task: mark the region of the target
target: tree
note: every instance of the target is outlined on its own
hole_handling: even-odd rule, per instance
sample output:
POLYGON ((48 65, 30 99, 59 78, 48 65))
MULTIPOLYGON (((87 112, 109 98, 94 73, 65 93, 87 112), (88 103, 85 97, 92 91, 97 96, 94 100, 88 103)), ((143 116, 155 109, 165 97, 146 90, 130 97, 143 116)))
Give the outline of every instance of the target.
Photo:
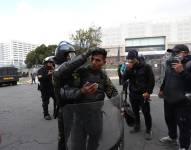
POLYGON ((89 27, 89 29, 88 30, 82 29, 77 30, 75 34, 72 34, 72 37, 71 37, 75 44, 75 46, 77 53, 78 54, 83 52, 90 48, 98 47, 101 43, 102 42, 101 39, 102 34, 101 31, 101 27, 96 27, 92 26, 94 27, 89 27))
POLYGON ((27 66, 27 68, 31 68, 34 65, 42 64, 42 63, 44 59, 45 58, 54 54, 55 48, 58 46, 56 45, 49 45, 47 48, 46 45, 43 44, 39 46, 34 50, 32 51, 27 54, 25 62, 27 66))

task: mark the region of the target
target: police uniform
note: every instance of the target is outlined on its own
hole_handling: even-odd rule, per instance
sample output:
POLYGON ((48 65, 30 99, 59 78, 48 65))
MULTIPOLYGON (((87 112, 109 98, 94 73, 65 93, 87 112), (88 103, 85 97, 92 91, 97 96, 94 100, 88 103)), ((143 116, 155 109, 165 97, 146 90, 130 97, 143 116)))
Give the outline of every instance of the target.
POLYGON ((71 103, 73 100, 70 101, 70 100, 66 98, 67 97, 62 98, 60 92, 61 92, 61 88, 67 85, 68 81, 70 81, 72 80, 71 76, 74 70, 81 66, 82 65, 86 62, 91 53, 91 50, 87 51, 87 52, 80 55, 71 60, 67 60, 65 57, 67 53, 71 53, 76 51, 75 50, 71 44, 65 41, 61 41, 55 51, 55 63, 57 64, 53 74, 53 83, 56 99, 58 107, 58 115, 57 113, 58 121, 58 150, 67 150, 67 145, 66 145, 70 131, 70 127, 71 129, 73 114, 71 109, 71 111, 69 110, 68 112, 64 111, 64 107, 67 103, 71 103), (70 122, 68 126, 66 128, 65 121, 70 122), (64 120, 64 118, 69 118, 66 120, 64 120))
POLYGON ((118 92, 104 71, 101 70, 96 72, 92 70, 90 66, 85 67, 81 68, 74 73, 73 74, 73 80, 69 80, 74 82, 73 83, 69 83, 68 82, 69 86, 65 86, 63 92, 61 92, 61 97, 65 97, 67 94, 67 99, 72 101, 73 100, 78 104, 85 103, 98 102, 100 102, 95 105, 83 105, 83 107, 76 108, 74 112, 75 118, 74 122, 73 123, 73 134, 72 141, 76 141, 72 143, 72 150, 84 150, 86 149, 86 145, 87 143, 87 150, 96 150, 99 144, 99 140, 102 132, 103 120, 103 113, 101 109, 103 104, 103 100, 104 100, 106 94, 108 98, 110 98, 118 95, 118 92), (98 84, 98 88, 96 92, 92 94, 85 95, 81 93, 80 89, 86 82, 92 83, 96 83, 98 84), (87 142, 86 144, 87 138, 88 136, 88 144, 87 142), (72 86, 72 88, 69 87, 72 86))
POLYGON ((48 109, 49 99, 52 98, 54 102, 54 114, 52 115, 55 115, 56 108, 56 104, 54 91, 52 81, 52 74, 48 74, 49 70, 44 66, 40 68, 37 73, 38 79, 40 83, 39 88, 41 92, 42 102, 43 112, 45 117, 48 116, 50 116, 49 113, 48 109))

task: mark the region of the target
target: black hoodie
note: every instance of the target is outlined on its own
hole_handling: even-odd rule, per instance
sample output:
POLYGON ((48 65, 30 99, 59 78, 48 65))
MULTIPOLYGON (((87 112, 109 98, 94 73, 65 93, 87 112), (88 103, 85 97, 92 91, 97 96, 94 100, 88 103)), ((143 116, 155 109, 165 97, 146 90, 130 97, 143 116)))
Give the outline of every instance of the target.
POLYGON ((191 56, 188 55, 188 56, 184 58, 181 62, 182 63, 184 67, 184 71, 180 73, 176 73, 171 67, 171 64, 168 60, 166 64, 165 76, 162 84, 160 90, 164 92, 164 99, 168 102, 174 104, 185 104, 185 101, 187 101, 187 99, 185 95, 186 93, 190 93, 191 91, 191 65, 189 65, 191 62, 191 56))
POLYGON ((154 75, 152 70, 151 66, 145 63, 138 63, 140 64, 136 64, 133 69, 128 70, 128 67, 126 70, 124 77, 125 80, 129 79, 129 83, 130 97, 138 98, 142 97, 142 94, 146 92, 148 92, 150 95, 153 91, 153 90, 155 83, 154 75))

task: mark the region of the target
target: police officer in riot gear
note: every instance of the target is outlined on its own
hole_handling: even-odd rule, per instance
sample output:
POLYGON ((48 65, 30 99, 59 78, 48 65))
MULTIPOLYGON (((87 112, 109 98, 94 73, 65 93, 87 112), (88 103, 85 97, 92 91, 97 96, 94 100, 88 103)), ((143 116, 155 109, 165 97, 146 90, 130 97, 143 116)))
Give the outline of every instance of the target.
POLYGON ((52 81, 52 74, 55 66, 53 58, 53 56, 48 56, 50 57, 46 57, 43 61, 43 67, 40 68, 37 73, 37 76, 40 83, 38 86, 38 88, 41 92, 42 102, 43 111, 45 120, 51 120, 51 117, 48 110, 49 99, 52 98, 54 102, 54 112, 53 116, 55 116, 56 108, 56 104, 54 91, 52 81))
POLYGON ((58 133, 58 150, 67 150, 66 145, 67 138, 69 135, 68 131, 67 134, 64 130, 69 131, 69 129, 64 129, 64 122, 63 118, 65 118, 64 115, 68 115, 66 116, 72 121, 73 114, 67 113, 63 111, 63 107, 68 103, 72 103, 72 100, 67 99, 67 97, 61 98, 61 94, 60 94, 62 86, 63 87, 71 81, 73 71, 85 63, 90 55, 92 50, 90 50, 78 56, 75 56, 75 50, 73 46, 69 43, 65 41, 61 41, 55 51, 55 57, 54 59, 56 64, 56 68, 54 71, 53 75, 53 79, 54 89, 58 107, 58 133))
POLYGON ((106 62, 107 53, 105 49, 101 48, 95 48, 91 55, 90 64, 86 66, 81 67, 74 72, 73 75, 74 78, 66 85, 62 88, 61 93, 61 97, 65 98, 67 96, 67 100, 74 100, 78 104, 85 103, 100 102, 99 105, 93 106, 86 105, 81 108, 76 109, 74 113, 75 114, 75 118, 73 122, 72 137, 71 147, 72 150, 95 150, 99 147, 99 142, 102 131, 103 121, 103 116, 102 105, 106 94, 109 99, 118 95, 118 91, 117 90, 107 75, 102 69, 106 62))

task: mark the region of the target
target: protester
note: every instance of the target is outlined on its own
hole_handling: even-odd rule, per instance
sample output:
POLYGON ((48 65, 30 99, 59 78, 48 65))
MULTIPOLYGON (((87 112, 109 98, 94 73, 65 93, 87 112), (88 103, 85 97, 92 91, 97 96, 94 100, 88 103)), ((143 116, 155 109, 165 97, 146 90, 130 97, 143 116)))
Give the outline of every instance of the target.
POLYGON ((168 49, 167 51, 171 53, 172 53, 172 57, 167 61, 166 66, 165 75, 162 86, 161 86, 159 94, 160 97, 164 97, 164 106, 165 118, 168 129, 168 136, 166 137, 161 138, 160 141, 164 143, 171 143, 176 141, 177 137, 177 132, 176 128, 178 123, 179 131, 179 150, 188 150, 190 145, 191 129, 191 100, 189 95, 191 94, 191 57, 189 54, 189 50, 187 46, 183 44, 178 44, 172 49, 168 49))
POLYGON ((154 76, 152 69, 149 65, 144 62, 140 61, 138 55, 138 51, 134 49, 133 49, 128 52, 127 59, 128 63, 126 71, 124 75, 124 81, 129 80, 129 96, 133 111, 135 115, 135 125, 133 130, 131 130, 131 133, 136 133, 140 131, 140 115, 139 113, 140 107, 142 111, 145 119, 146 130, 145 135, 145 139, 150 140, 152 139, 152 120, 150 112, 150 103, 151 99, 150 98, 150 94, 152 94, 155 83, 154 76))

